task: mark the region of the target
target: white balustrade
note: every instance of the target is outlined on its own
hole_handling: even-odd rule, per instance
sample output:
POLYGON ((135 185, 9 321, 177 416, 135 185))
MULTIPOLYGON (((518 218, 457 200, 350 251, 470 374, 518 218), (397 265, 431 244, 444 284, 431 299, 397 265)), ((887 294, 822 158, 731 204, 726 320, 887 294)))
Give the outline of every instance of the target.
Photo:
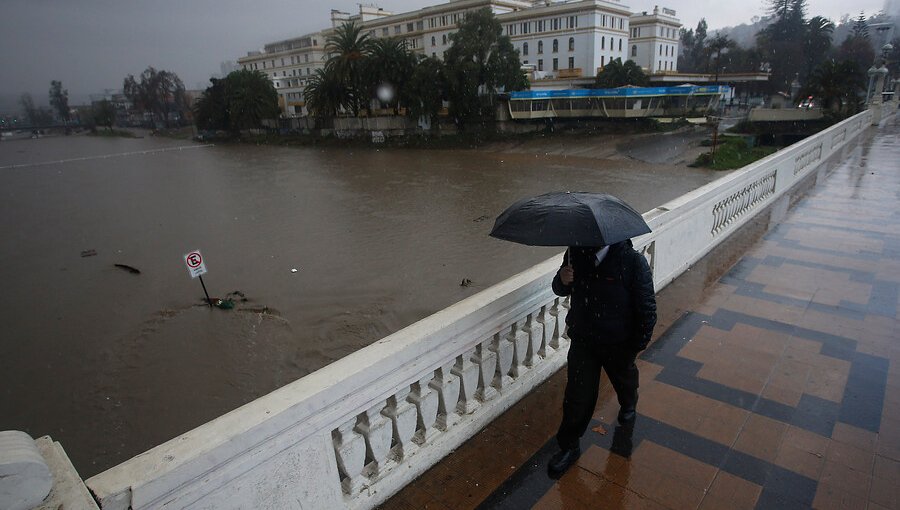
MULTIPOLYGON (((92 478, 86 482, 104 509, 187 508, 373 508, 458 446, 564 365, 568 342, 564 329, 570 301, 553 295, 549 285, 560 264, 561 254, 387 337, 309 375, 92 478)), ((867 111, 644 214, 654 232, 636 239, 635 245, 653 269, 656 288, 661 288, 855 138, 873 117, 867 111)))

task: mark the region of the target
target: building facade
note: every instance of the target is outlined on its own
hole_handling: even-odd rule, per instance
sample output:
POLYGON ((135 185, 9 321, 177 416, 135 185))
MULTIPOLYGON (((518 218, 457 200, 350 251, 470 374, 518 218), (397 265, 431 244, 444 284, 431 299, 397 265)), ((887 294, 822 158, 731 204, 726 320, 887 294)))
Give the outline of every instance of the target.
POLYGON ((612 60, 633 60, 650 73, 676 71, 679 23, 673 10, 656 8, 653 14, 632 15, 630 8, 616 0, 577 0, 554 2, 547 0, 452 0, 444 3, 397 15, 374 6, 360 5, 357 15, 334 10, 331 14, 331 27, 318 32, 267 44, 262 51, 254 51, 238 59, 239 68, 261 71, 271 78, 278 94, 280 106, 285 117, 307 114, 302 90, 318 69, 323 69, 329 57, 325 48, 327 39, 339 25, 351 21, 358 22, 372 38, 401 37, 410 49, 418 55, 442 58, 451 45, 451 36, 467 12, 487 8, 493 12, 518 51, 523 65, 535 86, 539 87, 543 81, 555 88, 560 81, 589 79, 612 60), (659 46, 660 55, 651 50, 654 44, 659 46))
POLYGON ((666 8, 660 9, 656 6, 652 13, 633 14, 630 18, 630 34, 628 58, 634 61, 651 74, 668 73, 677 72, 677 58, 679 50, 681 22, 676 18, 676 11, 666 8))

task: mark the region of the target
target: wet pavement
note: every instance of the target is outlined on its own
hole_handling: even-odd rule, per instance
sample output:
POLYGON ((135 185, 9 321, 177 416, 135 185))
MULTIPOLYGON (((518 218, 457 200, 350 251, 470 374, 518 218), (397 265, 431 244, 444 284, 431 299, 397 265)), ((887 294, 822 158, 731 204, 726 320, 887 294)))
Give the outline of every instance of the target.
POLYGON ((658 294, 661 318, 652 346, 640 356, 641 386, 637 421, 632 431, 614 425, 618 404, 605 377, 592 424, 581 441, 582 457, 557 481, 547 476, 547 462, 557 449, 554 440, 565 381, 563 369, 461 447, 383 505, 382 509, 521 509, 668 508, 673 509, 900 508, 900 322, 897 317, 900 276, 900 126, 895 115, 880 128, 863 134, 860 142, 824 181, 804 195, 780 222, 758 219, 658 294))

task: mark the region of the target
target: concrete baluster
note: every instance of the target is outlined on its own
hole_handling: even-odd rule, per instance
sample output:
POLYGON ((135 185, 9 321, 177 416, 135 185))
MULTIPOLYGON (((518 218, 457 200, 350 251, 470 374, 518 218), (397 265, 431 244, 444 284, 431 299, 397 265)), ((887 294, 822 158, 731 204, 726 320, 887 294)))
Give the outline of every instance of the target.
MULTIPOLYGON (((510 374, 513 362, 514 347, 513 338, 514 333, 510 331, 505 334, 502 332, 495 334, 490 347, 497 355, 497 369, 491 383, 497 390, 501 390, 512 382, 512 378, 510 374)), ((514 324, 511 328, 515 328, 514 324)))
POLYGON ((554 329, 550 342, 550 345, 555 351, 565 346, 565 341, 564 337, 566 328, 565 321, 568 312, 568 308, 564 302, 565 298, 559 297, 555 299, 550 311, 551 319, 554 329))
POLYGON ((417 383, 413 384, 413 390, 408 399, 416 406, 418 412, 417 429, 413 440, 421 446, 440 432, 435 427, 435 423, 437 418, 439 399, 438 393, 432 389, 429 383, 434 379, 434 372, 420 379, 417 383))
POLYGON ((407 398, 412 390, 408 386, 397 391, 394 396, 388 398, 388 405, 382 413, 391 420, 393 428, 393 445, 389 456, 398 462, 414 452, 418 447, 412 440, 416 430, 417 420, 417 409, 407 398))
POLYGON ((536 321, 536 325, 540 325, 541 329, 542 329, 540 346, 537 352, 543 358, 547 358, 554 352, 554 348, 550 345, 551 343, 555 328, 555 317, 550 315, 548 306, 542 306, 538 314, 536 321))
POLYGON ((531 368, 538 364, 541 360, 541 356, 540 352, 544 343, 544 326, 542 322, 538 320, 540 316, 544 311, 544 307, 542 307, 536 312, 528 315, 523 330, 527 336, 527 351, 525 357, 525 366, 531 368))
POLYGON ((526 321, 530 319, 530 314, 527 318, 514 323, 511 329, 509 338, 510 342, 513 346, 513 357, 511 374, 512 378, 516 378, 525 373, 528 369, 526 363, 528 358, 529 352, 530 339, 529 332, 525 330, 526 321))
POLYGON ((359 492, 363 484, 363 472, 366 455, 366 442, 362 435, 354 430, 358 419, 352 418, 331 432, 343 491, 347 494, 354 495, 359 492))
POLYGON ((446 431, 448 427, 452 426, 457 423, 460 417, 458 411, 458 403, 461 402, 461 395, 460 391, 461 383, 461 378, 453 372, 456 361, 445 364, 437 369, 434 380, 429 385, 436 390, 439 398, 438 415, 436 423, 436 427, 442 431, 446 431))
POLYGON ((365 438, 366 450, 366 465, 363 473, 370 478, 376 478, 387 459, 392 444, 393 430, 390 421, 382 413, 385 405, 376 405, 360 415, 355 430, 365 438))
POLYGON ((451 370, 451 373, 457 376, 460 382, 459 399, 455 410, 461 415, 470 414, 476 410, 480 405, 479 401, 476 398, 476 391, 478 387, 480 368, 475 361, 477 349, 473 348, 458 357, 455 364, 451 370))
POLYGON ((478 375, 478 381, 476 393, 476 398, 482 401, 486 401, 494 398, 497 394, 496 389, 492 386, 492 382, 497 369, 497 354, 490 348, 494 338, 488 338, 483 341, 476 347, 476 351, 473 360, 478 366, 479 370, 478 375))

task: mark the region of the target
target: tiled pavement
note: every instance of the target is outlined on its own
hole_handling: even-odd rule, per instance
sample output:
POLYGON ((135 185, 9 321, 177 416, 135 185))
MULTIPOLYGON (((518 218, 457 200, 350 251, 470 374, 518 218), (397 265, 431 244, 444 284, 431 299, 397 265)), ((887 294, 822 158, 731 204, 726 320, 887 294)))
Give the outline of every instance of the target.
POLYGON ((895 116, 877 131, 872 128, 827 179, 809 192, 776 226, 739 247, 739 260, 720 278, 704 278, 701 269, 685 275, 659 294, 662 321, 654 344, 640 357, 641 383, 638 420, 632 433, 614 425, 618 405, 605 378, 591 430, 582 439, 582 458, 559 481, 546 475, 546 462, 557 449, 553 438, 559 417, 566 370, 560 372, 384 505, 383 509, 520 509, 669 508, 673 509, 814 508, 900 509, 900 322, 898 318, 900 272, 900 125, 895 116))

